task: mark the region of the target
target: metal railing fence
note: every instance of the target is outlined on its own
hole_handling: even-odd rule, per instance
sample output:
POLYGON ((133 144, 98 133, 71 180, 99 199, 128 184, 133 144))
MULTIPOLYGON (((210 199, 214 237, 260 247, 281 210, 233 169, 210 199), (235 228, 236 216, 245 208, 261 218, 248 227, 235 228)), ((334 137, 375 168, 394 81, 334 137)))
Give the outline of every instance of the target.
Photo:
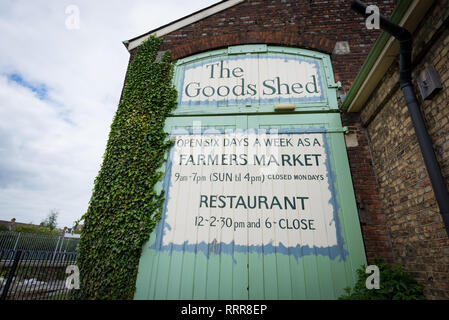
POLYGON ((25 233, 10 231, 0 231, 0 249, 18 250, 37 251, 69 252, 74 252, 79 241, 79 238, 69 238, 62 236, 57 236, 25 233))
POLYGON ((62 236, 55 236, 5 231, 0 231, 0 300, 38 300, 47 299, 62 300, 68 298, 70 291, 66 286, 66 282, 68 275, 66 272, 68 265, 75 265, 78 253, 76 251, 79 238, 69 238, 62 236))
POLYGON ((38 252, 6 249, 0 249, 0 300, 63 300, 69 297, 70 291, 66 286, 66 282, 68 275, 66 271, 67 266, 76 264, 77 252, 58 252, 42 251, 38 252))

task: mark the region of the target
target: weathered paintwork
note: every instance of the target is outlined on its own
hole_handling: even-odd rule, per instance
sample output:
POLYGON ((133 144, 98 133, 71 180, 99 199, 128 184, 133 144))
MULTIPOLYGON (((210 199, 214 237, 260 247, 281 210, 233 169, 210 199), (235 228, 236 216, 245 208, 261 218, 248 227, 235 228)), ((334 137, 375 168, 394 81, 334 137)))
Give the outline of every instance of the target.
MULTIPOLYGON (((238 102, 223 107, 216 101, 193 105, 188 103, 180 106, 166 122, 166 131, 175 135, 181 131, 188 133, 203 132, 205 128, 214 128, 221 133, 227 130, 278 129, 282 132, 319 136, 325 146, 328 189, 332 198, 332 209, 335 213, 334 223, 336 238, 327 242, 312 241, 307 245, 286 245, 285 235, 269 233, 273 243, 260 240, 260 244, 253 246, 267 230, 247 230, 247 245, 241 232, 237 242, 229 242, 233 235, 221 236, 222 230, 201 229, 187 220, 181 222, 167 219, 167 213, 176 212, 178 219, 183 218, 182 210, 190 208, 190 201, 197 201, 198 192, 196 188, 170 187, 173 178, 172 165, 168 160, 162 169, 165 173, 165 181, 157 186, 158 191, 165 187, 167 200, 164 207, 164 217, 143 248, 136 285, 135 299, 335 299, 344 292, 343 288, 354 284, 356 276, 355 270, 366 261, 349 168, 341 123, 336 104, 335 91, 337 86, 334 82, 329 57, 324 54, 289 48, 273 48, 262 46, 239 46, 190 57, 178 62, 174 83, 180 88, 182 68, 212 58, 219 62, 229 56, 271 54, 272 50, 314 59, 319 67, 320 81, 324 92, 319 101, 292 100, 296 107, 295 112, 286 114, 273 113, 273 106, 277 101, 252 101, 249 106, 238 102), (186 233, 191 233, 184 243, 180 240, 186 233), (194 244, 193 236, 203 240, 194 244), (191 192, 188 196, 176 192, 191 192), (205 238, 205 230, 212 236, 205 238)), ((272 194, 282 194, 283 188, 294 186, 283 183, 257 183, 252 185, 248 183, 244 194, 255 194, 259 191, 271 189, 272 194)), ((210 182, 197 182, 205 186, 201 190, 214 189, 210 182)), ((214 214, 212 209, 199 214, 214 214)))

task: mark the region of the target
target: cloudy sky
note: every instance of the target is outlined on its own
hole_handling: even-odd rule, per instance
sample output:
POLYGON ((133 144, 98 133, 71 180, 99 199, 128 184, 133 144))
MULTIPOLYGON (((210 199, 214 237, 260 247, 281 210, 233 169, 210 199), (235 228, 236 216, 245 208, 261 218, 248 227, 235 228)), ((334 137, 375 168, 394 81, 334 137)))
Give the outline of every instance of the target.
POLYGON ((118 104, 129 56, 122 42, 217 2, 219 0, 197 0, 193 1, 175 0, 97 0, 93 1, 29 0, 0 0, 0 220, 9 220, 14 217, 20 222, 40 223, 53 208, 60 212, 58 223, 60 227, 69 226, 86 211, 93 187, 94 180, 100 167, 112 120, 118 104))

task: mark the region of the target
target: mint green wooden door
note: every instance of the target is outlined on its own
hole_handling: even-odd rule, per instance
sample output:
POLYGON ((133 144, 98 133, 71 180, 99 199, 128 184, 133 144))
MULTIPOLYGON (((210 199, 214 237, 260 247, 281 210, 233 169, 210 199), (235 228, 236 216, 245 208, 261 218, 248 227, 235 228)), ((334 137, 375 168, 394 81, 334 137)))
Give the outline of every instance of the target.
POLYGON ((323 135, 327 145, 331 172, 330 179, 336 199, 336 207, 338 211, 337 224, 337 230, 340 234, 336 257, 316 249, 311 253, 304 253, 299 258, 293 254, 286 254, 281 250, 265 255, 253 254, 249 255, 249 287, 250 299, 335 299, 344 293, 344 288, 355 283, 357 267, 366 262, 364 249, 346 151, 340 117, 338 113, 327 113, 325 114, 310 114, 256 115, 248 117, 248 127, 260 129, 276 129, 289 131, 296 130, 300 132, 312 132, 317 135, 323 135))
MULTIPOLYGON (((166 123, 167 132, 172 133, 184 130, 188 134, 210 128, 228 132, 239 129, 278 130, 282 132, 296 132, 300 134, 311 134, 321 138, 326 145, 329 168, 329 181, 333 195, 335 212, 334 221, 336 227, 337 241, 335 245, 323 248, 300 246, 285 248, 282 244, 275 246, 268 244, 257 246, 250 245, 249 239, 247 247, 234 245, 230 250, 222 249, 219 243, 213 241, 203 248, 199 242, 196 247, 191 247, 187 244, 164 246, 161 240, 164 236, 164 221, 160 223, 143 249, 136 286, 135 299, 335 299, 343 293, 343 288, 354 284, 356 275, 355 270, 359 265, 366 262, 351 180, 339 113, 316 113, 310 114, 234 115, 222 116, 180 117, 169 118, 166 123)), ((248 185, 248 189, 257 192, 256 188, 262 188, 263 184, 248 185)), ((169 190, 165 197, 182 197, 169 190)), ((185 233, 188 227, 183 224, 179 232, 185 233)), ((173 173, 164 168, 167 176, 173 173)), ((273 185, 281 188, 283 183, 273 185)))
MULTIPOLYGON (((150 239, 143 249, 136 285, 135 299, 248 299, 248 257, 247 253, 237 252, 233 255, 227 254, 214 254, 214 248, 211 246, 211 253, 206 255, 202 252, 189 250, 176 250, 172 247, 167 250, 161 250, 161 245, 156 242, 163 232, 161 223, 151 235, 150 239)), ((213 117, 185 117, 169 118, 166 123, 166 131, 170 133, 180 130, 184 130, 188 132, 208 128, 220 130, 246 129, 247 125, 247 116, 213 117)))

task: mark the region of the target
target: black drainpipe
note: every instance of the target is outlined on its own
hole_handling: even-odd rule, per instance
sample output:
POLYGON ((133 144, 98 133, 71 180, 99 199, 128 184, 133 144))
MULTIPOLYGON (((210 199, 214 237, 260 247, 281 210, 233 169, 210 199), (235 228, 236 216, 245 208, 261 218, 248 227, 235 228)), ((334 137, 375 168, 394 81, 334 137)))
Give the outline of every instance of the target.
MULTIPOLYGON (((445 225, 446 231, 449 237, 449 194, 434 152, 430 138, 426 129, 412 82, 412 62, 411 64, 413 38, 409 31, 397 25, 382 15, 380 15, 379 20, 380 24, 380 28, 393 36, 399 41, 400 49, 400 87, 403 93, 412 121, 421 150, 435 196, 445 225)), ((362 15, 366 18, 370 15, 366 13, 367 5, 358 0, 351 1, 351 9, 362 15)))

